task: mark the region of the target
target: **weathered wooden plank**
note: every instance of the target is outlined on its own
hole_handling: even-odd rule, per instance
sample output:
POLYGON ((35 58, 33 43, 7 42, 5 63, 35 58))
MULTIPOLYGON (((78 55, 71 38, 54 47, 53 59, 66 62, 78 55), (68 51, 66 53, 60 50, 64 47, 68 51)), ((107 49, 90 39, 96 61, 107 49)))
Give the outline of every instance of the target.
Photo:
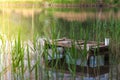
POLYGON ((94 41, 88 41, 86 42, 82 40, 77 40, 77 41, 69 39, 67 39, 63 38, 65 39, 60 39, 52 41, 49 41, 51 42, 47 44, 47 45, 59 47, 63 47, 64 48, 63 51, 64 49, 63 54, 64 52, 63 56, 64 55, 61 59, 57 59, 49 60, 48 61, 46 65, 47 68, 51 68, 53 67, 58 71, 63 71, 69 73, 70 73, 69 68, 70 66, 72 69, 73 65, 75 69, 76 67, 76 75, 84 75, 84 76, 89 74, 89 76, 93 76, 94 77, 99 75, 104 74, 109 72, 109 47, 107 46, 105 46, 104 42, 100 42, 98 46, 98 43, 94 41), (87 66, 75 65, 71 64, 67 65, 69 64, 65 62, 65 52, 67 48, 72 49, 73 45, 78 51, 78 52, 82 49, 86 48, 87 50, 87 54, 86 58, 87 62, 87 66), (101 56, 99 55, 104 55, 104 65, 91 67, 90 64, 90 57, 93 56, 101 56), (85 46, 87 47, 84 47, 85 46))

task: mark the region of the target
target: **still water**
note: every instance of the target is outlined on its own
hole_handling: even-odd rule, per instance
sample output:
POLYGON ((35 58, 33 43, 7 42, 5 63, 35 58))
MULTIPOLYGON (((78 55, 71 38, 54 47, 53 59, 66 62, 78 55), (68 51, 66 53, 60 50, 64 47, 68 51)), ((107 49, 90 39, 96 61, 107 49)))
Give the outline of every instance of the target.
POLYGON ((23 40, 33 39, 32 38, 34 34, 36 34, 40 35, 42 37, 47 37, 51 38, 53 36, 53 32, 55 34, 54 37, 65 37, 69 38, 73 37, 76 39, 83 39, 83 35, 82 34, 80 38, 80 34, 82 33, 80 30, 84 31, 82 32, 88 31, 89 34, 87 35, 92 36, 88 38, 90 39, 94 39, 95 37, 95 30, 93 26, 98 26, 104 28, 104 32, 105 30, 105 29, 109 28, 109 23, 111 23, 111 20, 120 20, 120 13, 119 9, 111 9, 93 8, 90 9, 86 8, 36 8, 16 8, 18 9, 10 8, 1 8, 0 11, 0 33, 5 34, 10 38, 12 37, 13 38, 17 36, 18 35, 18 31, 21 31, 21 36, 23 40), (104 23, 108 25, 108 27, 101 25, 99 25, 99 21, 102 24, 104 23), (71 35, 74 34, 73 36, 71 35), (98 24, 97 23, 98 21, 98 24))

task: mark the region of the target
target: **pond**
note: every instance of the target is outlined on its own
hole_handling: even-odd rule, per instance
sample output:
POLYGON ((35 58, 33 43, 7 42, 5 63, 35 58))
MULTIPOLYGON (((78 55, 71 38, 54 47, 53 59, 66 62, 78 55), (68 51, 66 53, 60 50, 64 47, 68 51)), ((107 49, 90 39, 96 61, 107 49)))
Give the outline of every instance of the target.
MULTIPOLYGON (((102 29, 105 35, 108 33, 110 33, 110 26, 117 20, 116 24, 117 23, 118 23, 120 19, 120 15, 119 17, 120 12, 119 9, 115 8, 111 9, 93 8, 72 8, 35 8, 22 8, 24 9, 19 8, 15 9, 9 8, 2 8, 0 12, 1 21, 0 24, 0 32, 7 35, 11 37, 15 37, 18 33, 17 34, 18 30, 21 30, 21 35, 24 40, 31 39, 33 34, 39 34, 40 36, 49 37, 51 38, 52 37, 52 33, 51 35, 53 29, 56 30, 55 33, 56 38, 59 34, 60 39, 62 37, 72 38, 70 37, 75 37, 75 39, 85 39, 82 37, 86 34, 81 35, 81 34, 85 32, 87 34, 89 34, 89 39, 95 39, 97 33, 95 29, 96 27, 102 29), (76 36, 72 36, 73 33, 76 36), (80 34, 81 36, 79 36, 80 34), (100 27, 97 27, 98 26, 100 27), (87 30, 87 33, 86 32, 87 30), (107 30, 107 33, 106 32, 107 30)), ((108 36, 103 36, 103 33, 100 33, 102 39, 108 36)), ((99 35, 99 32, 98 33, 99 35)))
MULTIPOLYGON (((5 52, 6 49, 6 48, 2 50, 1 48, 0 52, 2 53, 1 55, 0 53, 1 59, 0 65, 2 65, 2 69, 9 69, 8 65, 7 67, 7 64, 11 63, 12 61, 8 61, 13 60, 20 57, 21 60, 20 66, 24 66, 25 65, 21 65, 27 62, 22 62, 22 60, 25 61, 21 57, 24 55, 20 53, 24 53, 19 40, 19 34, 21 38, 20 41, 25 42, 31 41, 29 44, 33 46, 32 41, 34 41, 34 37, 36 36, 40 38, 57 39, 65 37, 68 38, 76 40, 98 41, 103 42, 105 38, 109 38, 110 40, 110 45, 111 53, 115 53, 115 56, 112 56, 116 59, 111 60, 111 63, 115 63, 114 64, 115 65, 119 64, 119 52, 120 41, 119 43, 120 37, 119 38, 120 32, 120 9, 118 8, 69 8, 49 8, 37 7, 33 6, 32 8, 25 8, 27 7, 19 8, 14 8, 10 6, 11 7, 4 7, 0 8, 0 47, 3 45, 2 40, 8 40, 13 41, 18 39, 18 42, 14 42, 15 46, 18 46, 14 48, 18 50, 18 52, 12 52, 12 54, 11 53, 9 49, 7 47, 8 52, 5 52), (11 55, 19 55, 14 57, 8 57, 11 55), (3 61, 5 57, 9 59, 7 61, 3 61), (3 57, 3 55, 7 55, 6 56, 3 57), (20 48, 20 52, 19 53, 19 48, 20 48)), ((36 75, 34 77, 36 78, 31 77, 32 76, 30 75, 36 74, 36 73, 38 65, 36 66, 36 62, 31 60, 31 64, 29 64, 29 59, 27 59, 28 67, 23 70, 22 69, 24 68, 18 68, 17 64, 16 64, 19 59, 17 59, 14 65, 14 61, 12 66, 13 68, 13 72, 18 73, 16 76, 14 73, 14 79, 19 79, 17 80, 23 79, 23 76, 17 69, 20 69, 21 72, 27 75, 24 76, 30 76, 30 77, 30 80, 32 79, 34 80, 35 78, 37 79, 40 80, 41 77, 43 77, 42 75, 47 73, 49 77, 49 79, 51 75, 51 72, 53 73, 53 76, 57 76, 51 71, 45 72, 38 73, 37 77, 36 75), (35 65, 32 69, 31 69, 30 70, 30 65, 35 65), (24 71, 28 69, 29 74, 26 74, 26 72, 24 71), (17 77, 20 73, 21 76, 19 78, 17 77), (34 70, 35 68, 35 72, 32 73, 32 70, 34 70), (39 79, 38 78, 38 74, 39 75, 39 79)), ((115 79, 117 80, 120 72, 118 65, 118 72, 114 72, 115 79)), ((8 71, 8 74, 6 71, 6 76, 10 77, 11 74, 12 76, 12 73, 8 71)), ((68 78, 69 79, 67 80, 72 79, 70 74, 65 74, 68 78)), ((83 80, 93 80, 91 77, 91 79, 87 77, 83 80)), ((114 71, 117 71, 117 68, 113 67, 113 65, 112 66, 114 71)), ((79 77, 76 77, 76 80, 82 80, 79 77)), ((7 79, 9 78, 2 77, 1 75, 1 79, 7 79)), ((61 76, 63 76, 63 74, 59 73, 57 73, 61 76)), ((0 70, 2 75, 4 71, 3 71, 0 70)), ((10 46, 5 43, 5 46, 10 46)), ((104 75, 108 77, 108 74, 104 75)), ((28 56, 27 54, 27 58, 29 58, 28 56)), ((46 77, 44 78, 47 80, 46 77)), ((66 80, 66 76, 65 79, 63 80, 66 80)), ((34 54, 34 49, 33 52, 34 54)), ((11 80, 13 79, 12 77, 11 80)), ((104 79, 99 79, 102 80, 104 79)))

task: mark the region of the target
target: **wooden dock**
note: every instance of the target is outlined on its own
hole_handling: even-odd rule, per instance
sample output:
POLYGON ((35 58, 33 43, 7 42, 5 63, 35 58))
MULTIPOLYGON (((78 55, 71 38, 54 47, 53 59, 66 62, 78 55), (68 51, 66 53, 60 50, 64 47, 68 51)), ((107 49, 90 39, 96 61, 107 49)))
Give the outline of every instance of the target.
POLYGON ((93 41, 87 41, 79 40, 75 41, 75 40, 68 39, 64 38, 66 39, 58 39, 53 41, 52 39, 50 42, 46 42, 47 45, 49 45, 49 49, 53 48, 52 46, 58 47, 62 47, 63 49, 62 48, 63 52, 62 50, 61 53, 63 56, 62 58, 55 60, 57 59, 47 60, 48 62, 46 64, 46 68, 50 69, 50 68, 54 67, 56 71, 63 71, 65 73, 71 73, 69 68, 73 69, 74 66, 75 68, 76 75, 80 75, 87 76, 89 73, 89 76, 96 77, 96 76, 104 74, 109 73, 109 50, 108 46, 105 45, 104 42, 98 42, 100 43, 93 41), (78 65, 66 63, 65 54, 66 56, 66 49, 72 49, 72 45, 73 46, 79 51, 82 50, 86 50, 87 52, 86 61, 86 65, 78 65), (104 62, 102 62, 104 63, 98 66, 94 66, 96 65, 91 66, 91 57, 93 57, 96 62, 95 64, 97 64, 97 59, 95 59, 99 56, 104 56, 103 59, 104 62))

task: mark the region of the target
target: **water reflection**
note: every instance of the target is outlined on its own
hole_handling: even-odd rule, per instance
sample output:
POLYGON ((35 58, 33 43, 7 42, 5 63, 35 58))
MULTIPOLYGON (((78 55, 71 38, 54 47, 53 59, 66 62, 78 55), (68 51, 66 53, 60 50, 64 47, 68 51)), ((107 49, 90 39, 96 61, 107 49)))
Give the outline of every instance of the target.
POLYGON ((14 37, 18 35, 18 31, 21 30, 21 34, 24 40, 25 39, 31 39, 30 37, 32 34, 31 30, 32 32, 32 21, 34 16, 41 13, 42 9, 12 9, 10 8, 4 9, 5 8, 1 9, 0 18, 1 19, 0 26, 0 32, 4 34, 9 35, 10 37, 14 36, 14 37))
POLYGON ((120 11, 116 12, 118 13, 113 13, 115 12, 111 10, 106 12, 105 10, 105 12, 101 10, 94 12, 90 11, 88 12, 84 11, 75 13, 77 12, 66 12, 58 11, 54 13, 54 15, 55 17, 70 21, 78 21, 83 22, 89 19, 93 20, 97 19, 102 20, 108 20, 112 18, 119 19, 120 19, 120 11))
POLYGON ((115 20, 119 20, 120 18, 120 13, 119 9, 115 8, 116 9, 82 9, 78 8, 72 9, 74 8, 64 9, 57 8, 53 9, 47 8, 48 9, 40 8, 31 8, 27 9, 27 8, 22 9, 18 8, 17 9, 9 8, 4 8, 0 10, 0 21, 1 19, 0 26, 0 32, 1 32, 10 36, 14 36, 16 35, 18 30, 21 29, 22 32, 21 35, 23 38, 24 39, 31 39, 31 35, 33 35, 35 33, 40 34, 38 35, 44 36, 51 37, 51 31, 55 26, 56 30, 57 30, 56 35, 58 31, 59 32, 62 33, 61 36, 62 37, 66 36, 69 37, 69 34, 72 27, 75 28, 75 33, 77 28, 77 35, 79 34, 79 30, 78 32, 80 26, 77 25, 80 25, 89 27, 94 25, 91 25, 96 23, 96 20, 104 21, 109 22, 113 17, 115 20), (76 26, 78 27, 75 27, 76 26))

